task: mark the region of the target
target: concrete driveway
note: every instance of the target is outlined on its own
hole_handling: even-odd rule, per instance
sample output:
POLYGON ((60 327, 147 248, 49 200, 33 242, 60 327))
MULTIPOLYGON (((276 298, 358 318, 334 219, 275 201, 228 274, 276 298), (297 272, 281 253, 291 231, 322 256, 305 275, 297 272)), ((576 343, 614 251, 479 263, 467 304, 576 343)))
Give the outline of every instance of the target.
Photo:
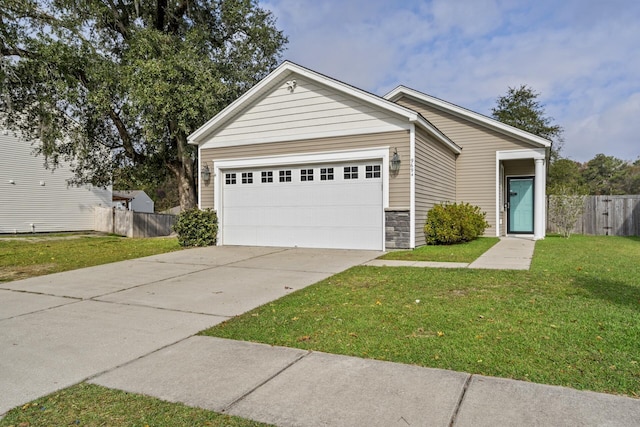
POLYGON ((375 258, 382 253, 369 251, 224 246, 193 249, 0 284, 0 415, 14 407, 105 372, 183 340, 206 328, 342 271, 375 258))

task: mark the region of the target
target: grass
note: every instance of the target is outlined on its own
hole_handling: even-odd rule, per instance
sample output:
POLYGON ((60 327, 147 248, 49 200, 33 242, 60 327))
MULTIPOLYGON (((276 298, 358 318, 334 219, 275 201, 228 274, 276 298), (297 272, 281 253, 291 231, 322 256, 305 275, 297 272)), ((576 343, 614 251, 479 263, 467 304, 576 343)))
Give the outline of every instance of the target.
POLYGON ((569 240, 554 236, 538 242, 531 271, 356 267, 203 332, 207 335, 356 356, 597 391, 640 397, 640 238, 572 236, 569 240))
POLYGON ((462 262, 471 263, 500 240, 496 237, 483 237, 463 244, 430 246, 422 246, 412 250, 390 252, 380 257, 380 259, 391 260, 424 261, 449 262, 462 262))
POLYGON ((232 427, 265 426, 265 424, 220 414, 202 409, 192 408, 181 404, 165 402, 151 397, 114 390, 88 384, 80 384, 55 393, 9 411, 4 418, 0 420, 0 427, 19 426, 68 426, 77 425, 90 427, 105 426, 166 426, 179 427, 195 426, 232 427))
POLYGON ((7 239, 0 239, 0 282, 22 279, 47 274, 152 255, 181 249, 176 238, 137 238, 133 239, 114 236, 105 236, 101 237, 78 237, 67 239, 46 238, 13 240, 7 239))

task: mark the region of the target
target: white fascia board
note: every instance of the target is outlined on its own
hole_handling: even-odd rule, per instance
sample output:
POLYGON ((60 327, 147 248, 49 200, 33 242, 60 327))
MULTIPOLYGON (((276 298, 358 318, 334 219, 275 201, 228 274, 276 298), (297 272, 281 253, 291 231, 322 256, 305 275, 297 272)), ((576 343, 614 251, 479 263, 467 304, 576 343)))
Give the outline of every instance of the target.
POLYGON ((441 142, 456 154, 460 154, 462 152, 462 148, 460 147, 451 140, 438 129, 422 116, 418 116, 417 120, 415 122, 441 142))
POLYGON ((551 147, 551 141, 509 125, 503 123, 483 115, 415 90, 403 86, 399 86, 382 97, 395 103, 403 94, 435 107, 473 122, 490 128, 536 146, 543 147, 551 147))
POLYGON ((418 120, 419 114, 414 111, 393 102, 318 73, 288 61, 285 61, 267 76, 198 129, 188 136, 188 144, 201 144, 203 138, 214 131, 232 117, 245 106, 254 100, 271 87, 274 82, 278 81, 288 74, 296 74, 344 93, 360 100, 391 112, 412 122, 418 120))

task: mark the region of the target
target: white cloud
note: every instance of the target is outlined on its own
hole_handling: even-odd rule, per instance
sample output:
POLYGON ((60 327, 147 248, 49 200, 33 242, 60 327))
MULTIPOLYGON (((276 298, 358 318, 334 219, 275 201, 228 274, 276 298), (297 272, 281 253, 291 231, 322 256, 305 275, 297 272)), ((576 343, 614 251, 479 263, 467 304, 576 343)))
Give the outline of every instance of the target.
POLYGON ((584 162, 600 152, 627 159, 636 159, 640 154, 640 147, 635 136, 640 134, 636 96, 640 91, 640 27, 640 2, 619 0, 605 2, 589 0, 539 0, 535 2, 502 0, 437 0, 431 1, 339 0, 261 0, 261 5, 273 11, 278 20, 278 25, 291 39, 285 58, 358 87, 381 95, 400 83, 488 115, 497 98, 510 87, 526 84, 538 91, 549 115, 565 129, 565 155, 584 162))

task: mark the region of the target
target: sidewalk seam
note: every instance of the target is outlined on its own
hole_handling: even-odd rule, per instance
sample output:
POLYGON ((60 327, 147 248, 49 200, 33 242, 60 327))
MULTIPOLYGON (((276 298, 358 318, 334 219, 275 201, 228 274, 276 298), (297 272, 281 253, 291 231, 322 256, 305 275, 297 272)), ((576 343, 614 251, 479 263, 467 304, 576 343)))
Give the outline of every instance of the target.
POLYGON ((246 398, 251 394, 266 384, 297 363, 301 360, 312 354, 312 351, 308 351, 308 352, 297 357, 292 361, 285 366, 274 374, 258 384, 254 387, 222 408, 219 412, 222 413, 226 413, 234 406, 242 401, 246 398))
POLYGON ((474 375, 472 373, 467 379, 464 384, 462 392, 456 406, 451 418, 449 425, 449 427, 454 427, 457 419, 457 417, 462 405, 468 389, 470 385, 472 379, 474 375))

